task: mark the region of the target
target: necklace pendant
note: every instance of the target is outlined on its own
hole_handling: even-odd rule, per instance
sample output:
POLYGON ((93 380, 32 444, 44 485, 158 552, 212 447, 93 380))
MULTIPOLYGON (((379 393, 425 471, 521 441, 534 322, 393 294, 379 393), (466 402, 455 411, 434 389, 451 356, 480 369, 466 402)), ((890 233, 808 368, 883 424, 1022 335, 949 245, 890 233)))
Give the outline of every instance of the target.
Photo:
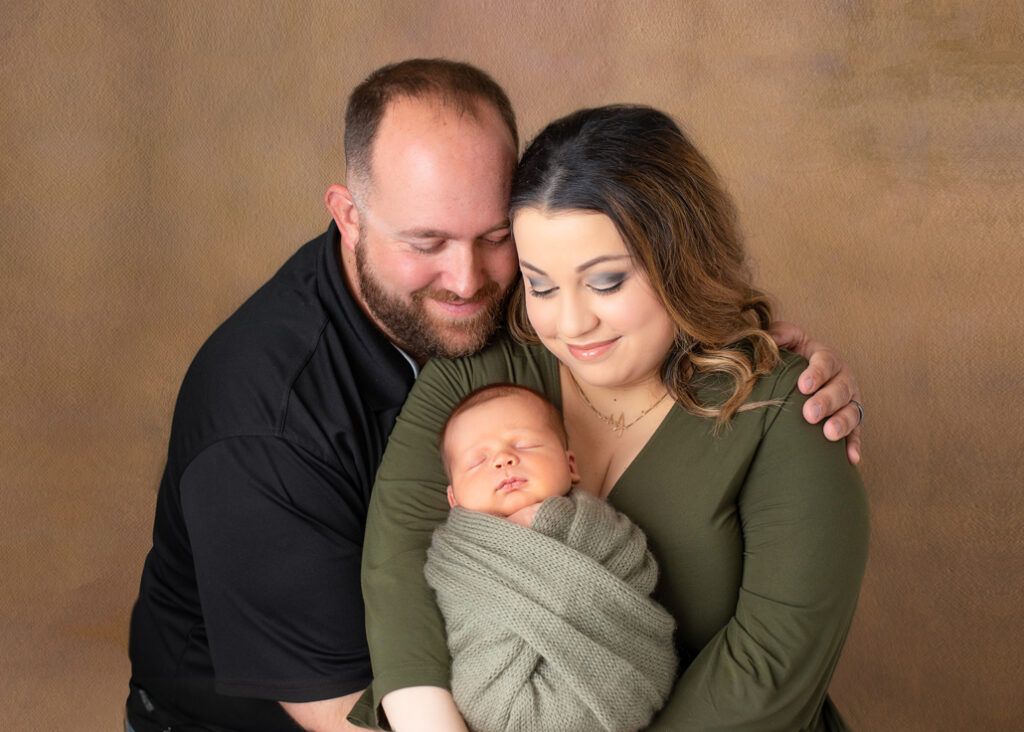
POLYGON ((568 373, 585 403, 600 420, 609 425, 616 434, 620 438, 627 429, 636 423, 661 403, 669 394, 668 390, 652 404, 641 412, 638 416, 627 424, 625 420, 625 413, 621 411, 617 417, 611 417, 604 414, 595 407, 570 369, 568 373))
POLYGON ((617 437, 621 437, 627 427, 625 420, 624 413, 620 413, 617 417, 608 419, 608 422, 612 430, 616 433, 617 437))

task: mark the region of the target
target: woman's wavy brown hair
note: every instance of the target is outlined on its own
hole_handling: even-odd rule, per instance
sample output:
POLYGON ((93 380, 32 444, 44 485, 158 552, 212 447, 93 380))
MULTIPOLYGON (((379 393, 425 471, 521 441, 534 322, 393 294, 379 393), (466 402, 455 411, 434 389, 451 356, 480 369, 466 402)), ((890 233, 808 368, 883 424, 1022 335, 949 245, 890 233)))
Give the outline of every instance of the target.
MULTIPOLYGON (((600 212, 611 218, 631 255, 675 323, 676 339, 662 366, 662 379, 677 402, 693 414, 717 418, 720 427, 736 413, 764 405, 746 402, 759 375, 769 372, 780 361, 777 346, 766 330, 772 318, 770 301, 751 283, 734 206, 712 167, 669 116, 646 106, 616 105, 581 110, 549 124, 530 144, 517 168, 511 192, 510 216, 527 207, 549 212, 574 210, 600 212)), ((539 342, 526 316, 524 286, 520 279, 511 297, 510 331, 523 342, 539 342)))

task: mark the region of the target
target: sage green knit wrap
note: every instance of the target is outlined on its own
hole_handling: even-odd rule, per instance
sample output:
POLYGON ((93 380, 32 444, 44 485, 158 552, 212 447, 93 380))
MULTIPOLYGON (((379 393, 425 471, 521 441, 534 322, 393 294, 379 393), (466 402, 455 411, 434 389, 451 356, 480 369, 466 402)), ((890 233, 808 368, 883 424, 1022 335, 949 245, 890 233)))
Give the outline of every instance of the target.
POLYGON ((569 496, 547 499, 538 510, 531 530, 490 515, 453 508, 447 522, 435 531, 425 567, 426 580, 434 588, 445 622, 452 659, 452 689, 455 701, 471 729, 477 732, 508 730, 556 731, 635 730, 644 727, 664 703, 675 678, 676 661, 672 639, 674 619, 649 597, 657 578, 657 567, 640 529, 605 502, 575 489, 569 496))

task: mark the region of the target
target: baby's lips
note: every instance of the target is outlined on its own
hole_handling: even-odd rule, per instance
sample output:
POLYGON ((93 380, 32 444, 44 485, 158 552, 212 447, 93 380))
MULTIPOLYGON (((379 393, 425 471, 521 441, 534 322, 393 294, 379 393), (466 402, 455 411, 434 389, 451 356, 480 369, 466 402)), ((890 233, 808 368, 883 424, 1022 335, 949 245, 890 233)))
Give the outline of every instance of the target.
POLYGON ((516 477, 507 478, 500 483, 497 488, 498 491, 509 490, 517 487, 526 482, 524 478, 516 477))

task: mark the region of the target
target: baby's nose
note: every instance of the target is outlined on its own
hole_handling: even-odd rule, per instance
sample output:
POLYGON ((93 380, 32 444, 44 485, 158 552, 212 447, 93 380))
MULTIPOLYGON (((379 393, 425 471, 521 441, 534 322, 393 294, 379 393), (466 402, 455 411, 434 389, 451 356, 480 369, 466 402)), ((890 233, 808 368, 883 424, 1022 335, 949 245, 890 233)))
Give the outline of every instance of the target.
POLYGON ((503 468, 515 465, 518 461, 514 453, 508 452, 504 452, 497 455, 495 459, 495 468, 503 468))

